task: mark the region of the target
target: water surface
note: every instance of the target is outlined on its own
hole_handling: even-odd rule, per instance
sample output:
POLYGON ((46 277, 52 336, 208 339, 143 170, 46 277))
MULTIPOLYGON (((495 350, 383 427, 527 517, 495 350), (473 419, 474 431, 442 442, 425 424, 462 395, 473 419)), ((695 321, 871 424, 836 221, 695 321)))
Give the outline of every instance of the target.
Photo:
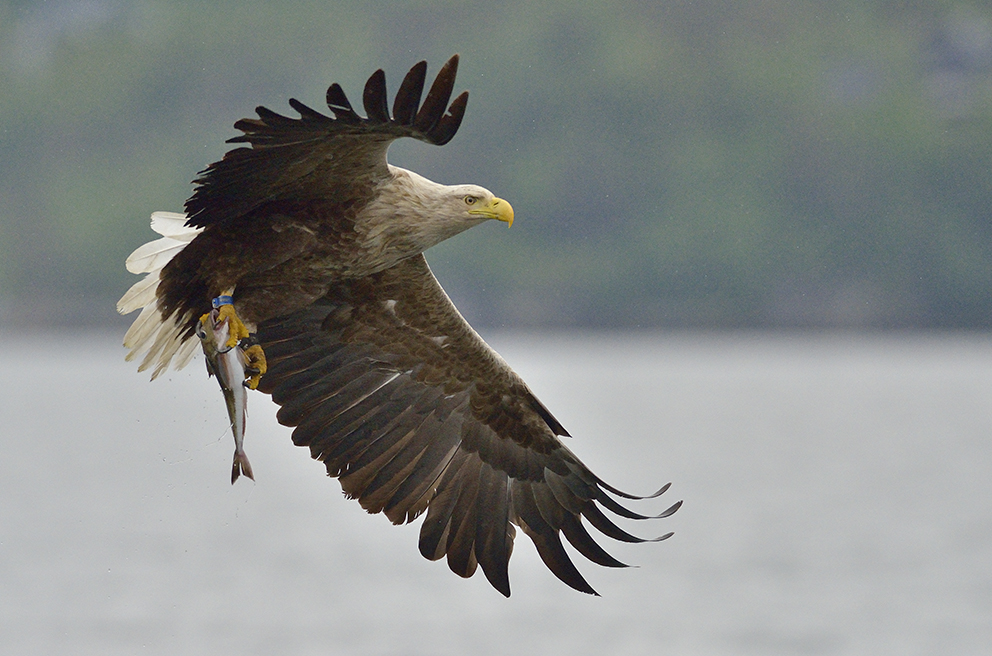
POLYGON ((599 476, 622 488, 644 493, 672 480, 666 497, 638 508, 655 513, 681 497, 686 505, 671 519, 629 527, 644 536, 676 530, 675 538, 659 544, 605 546, 635 569, 609 570, 575 560, 602 598, 587 597, 562 585, 544 568, 526 537, 519 533, 510 569, 513 596, 507 601, 480 575, 465 581, 417 553, 418 523, 398 528, 359 509, 274 419, 274 406, 263 395, 251 395, 246 447, 258 480, 229 485, 232 444, 219 391, 198 363, 151 383, 124 360, 117 336, 54 334, 37 338, 3 335, 0 408, 0 652, 14 654, 605 654, 987 654, 992 638, 992 338, 985 336, 890 337, 721 335, 493 335, 491 340, 574 436, 568 444, 599 476))

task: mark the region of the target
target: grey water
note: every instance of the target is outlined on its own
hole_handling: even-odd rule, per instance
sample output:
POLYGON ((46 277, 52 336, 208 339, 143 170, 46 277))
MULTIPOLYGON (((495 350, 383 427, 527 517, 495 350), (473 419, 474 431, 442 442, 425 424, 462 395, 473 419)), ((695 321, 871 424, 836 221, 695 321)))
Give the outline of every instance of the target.
POLYGON ((677 533, 661 544, 604 545, 633 568, 616 570, 575 559, 602 598, 584 596, 557 582, 519 531, 510 569, 513 597, 504 600, 479 574, 465 581, 417 553, 418 523, 397 527, 358 508, 274 419, 275 406, 263 395, 251 394, 246 445, 257 479, 229 485, 233 447, 219 390, 198 362, 153 382, 124 361, 117 335, 52 333, 34 336, 0 335, 0 653, 7 654, 751 654, 989 654, 992 650, 992 341, 989 335, 867 336, 850 335, 498 334, 487 336, 573 435, 568 446, 607 482, 639 494, 673 482, 664 497, 635 507, 655 514, 679 498, 686 503, 672 519, 623 524, 643 536, 677 533))

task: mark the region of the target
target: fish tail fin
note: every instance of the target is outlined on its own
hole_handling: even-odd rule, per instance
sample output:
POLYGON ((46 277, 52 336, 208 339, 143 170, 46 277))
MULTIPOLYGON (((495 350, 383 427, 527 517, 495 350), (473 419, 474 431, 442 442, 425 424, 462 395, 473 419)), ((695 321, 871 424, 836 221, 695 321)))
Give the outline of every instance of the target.
POLYGON ((254 481, 253 473, 250 464, 244 451, 235 451, 232 470, 232 477, 231 481, 233 485, 241 474, 254 481))

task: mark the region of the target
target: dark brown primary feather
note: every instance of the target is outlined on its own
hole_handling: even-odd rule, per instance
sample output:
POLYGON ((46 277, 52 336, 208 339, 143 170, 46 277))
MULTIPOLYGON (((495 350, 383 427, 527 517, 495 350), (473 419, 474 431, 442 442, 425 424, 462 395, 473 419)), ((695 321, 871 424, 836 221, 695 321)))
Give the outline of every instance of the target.
MULTIPOLYGON (((532 539, 542 559, 556 576, 574 589, 594 594, 562 546, 561 535, 583 556, 608 568, 624 566, 595 542, 586 528, 587 523, 612 538, 628 542, 646 541, 619 528, 599 507, 628 518, 647 519, 618 504, 607 492, 636 499, 601 482, 559 441, 564 430, 515 373, 481 339, 457 313, 420 255, 376 275, 337 286, 320 301, 291 315, 261 323, 257 333, 271 367, 259 387, 280 404, 279 422, 294 427, 293 442, 310 448, 312 456, 324 462, 330 475, 339 477, 344 490, 371 512, 384 512, 394 524, 409 521, 427 510, 420 537, 420 552, 430 560, 446 557, 450 568, 459 575, 471 576, 479 565, 497 590, 509 596, 508 565, 516 524, 532 539)), ((679 508, 677 503, 657 517, 667 516, 679 508)))

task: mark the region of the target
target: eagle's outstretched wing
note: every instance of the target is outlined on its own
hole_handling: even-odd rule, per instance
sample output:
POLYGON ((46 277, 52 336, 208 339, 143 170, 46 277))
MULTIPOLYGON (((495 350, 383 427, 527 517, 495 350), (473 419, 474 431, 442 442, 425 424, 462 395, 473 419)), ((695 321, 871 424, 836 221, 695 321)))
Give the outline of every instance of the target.
POLYGON ((467 104, 468 92, 463 92, 449 104, 458 67, 458 55, 454 55, 441 68, 421 106, 420 102, 425 83, 427 64, 422 60, 408 72, 398 89, 390 117, 384 71, 379 69, 368 79, 363 93, 364 119, 355 112, 341 87, 335 83, 327 91, 326 100, 333 117, 319 113, 296 99, 288 101, 301 116, 297 118, 286 117, 264 107, 255 108, 259 119, 241 119, 234 125, 243 135, 229 139, 229 143, 246 143, 251 146, 236 148, 200 173, 194 193, 186 203, 189 226, 205 227, 248 215, 262 204, 287 200, 296 205, 311 200, 357 200, 387 174, 386 151, 391 142, 402 137, 410 137, 436 145, 444 145, 455 135, 462 121, 467 104))
MULTIPOLYGON (((279 422, 294 427, 293 440, 325 464, 329 475, 338 477, 346 494, 357 499, 368 512, 383 512, 394 523, 406 522, 427 511, 420 535, 420 552, 429 559, 447 558, 450 569, 463 577, 471 576, 480 564, 490 583, 507 597, 510 593, 507 569, 516 524, 532 539, 543 561, 559 579, 579 591, 595 594, 563 549, 560 533, 585 557, 603 566, 624 566, 598 545, 587 532, 584 521, 615 540, 644 542, 616 526, 599 507, 630 519, 648 519, 622 506, 607 493, 638 499, 609 486, 587 469, 557 437, 567 432, 504 361, 472 330, 451 303, 420 255, 377 274, 337 286, 320 301, 296 313, 259 324, 257 337, 269 359, 269 370, 259 386, 280 405, 279 422)), ((666 517, 679 508, 678 502, 656 517, 666 517)))

